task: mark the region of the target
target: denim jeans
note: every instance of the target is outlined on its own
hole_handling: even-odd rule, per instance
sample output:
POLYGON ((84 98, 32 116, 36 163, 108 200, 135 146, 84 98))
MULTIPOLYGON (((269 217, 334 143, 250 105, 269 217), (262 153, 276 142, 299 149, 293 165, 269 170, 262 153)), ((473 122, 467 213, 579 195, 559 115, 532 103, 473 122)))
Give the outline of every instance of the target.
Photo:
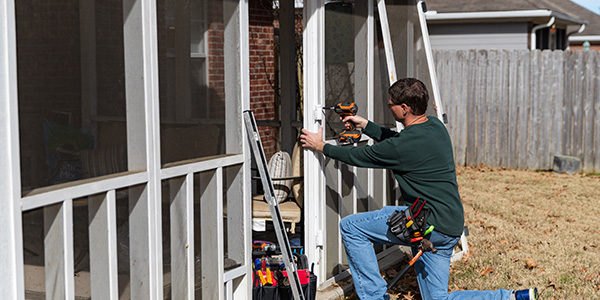
MULTIPOLYGON (((387 220, 395 210, 405 210, 406 206, 386 206, 380 210, 355 214, 343 218, 340 223, 341 233, 357 295, 363 300, 389 300, 386 281, 381 277, 373 244, 394 244, 403 245, 389 230, 387 220)), ((460 238, 448 236, 434 230, 427 237, 439 251, 435 254, 429 251, 424 253, 414 264, 422 300, 457 300, 464 299, 475 300, 480 299, 509 300, 512 290, 500 289, 496 291, 456 291, 448 294, 448 287, 450 260, 453 249, 460 238)), ((418 247, 412 247, 413 255, 418 251, 418 247)))

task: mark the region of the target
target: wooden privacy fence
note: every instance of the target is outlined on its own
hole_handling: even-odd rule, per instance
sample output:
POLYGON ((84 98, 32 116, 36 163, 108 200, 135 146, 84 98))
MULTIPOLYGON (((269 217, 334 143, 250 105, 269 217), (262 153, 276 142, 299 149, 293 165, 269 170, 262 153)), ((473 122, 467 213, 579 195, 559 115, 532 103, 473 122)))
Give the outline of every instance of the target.
POLYGON ((449 118, 448 128, 453 141, 456 165, 480 165, 538 170, 552 169, 554 155, 566 155, 581 158, 583 172, 600 173, 600 51, 478 50, 434 51, 434 58, 442 101, 449 118))

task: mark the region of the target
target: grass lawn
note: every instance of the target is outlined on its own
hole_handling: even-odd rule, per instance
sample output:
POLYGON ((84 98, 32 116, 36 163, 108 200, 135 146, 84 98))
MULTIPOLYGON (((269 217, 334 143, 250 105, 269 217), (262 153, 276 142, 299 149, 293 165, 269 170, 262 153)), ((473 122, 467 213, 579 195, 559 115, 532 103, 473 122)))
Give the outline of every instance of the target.
MULTIPOLYGON (((523 289, 536 286, 540 293, 540 299, 600 299, 600 213, 600 175, 570 175, 520 170, 496 169, 481 167, 459 167, 457 171, 459 186, 465 211, 465 221, 470 231, 468 239, 470 254, 451 265, 449 291, 468 290, 523 289)), ((400 283, 392 299, 421 299, 411 271, 400 283)))

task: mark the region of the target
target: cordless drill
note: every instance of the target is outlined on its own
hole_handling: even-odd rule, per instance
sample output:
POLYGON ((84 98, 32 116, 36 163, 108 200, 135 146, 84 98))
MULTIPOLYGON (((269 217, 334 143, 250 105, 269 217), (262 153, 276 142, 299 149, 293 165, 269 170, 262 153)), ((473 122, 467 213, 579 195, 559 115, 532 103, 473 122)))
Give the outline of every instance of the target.
MULTIPOLYGON (((350 128, 342 131, 338 134, 337 141, 340 143, 354 143, 360 141, 361 131, 357 129, 354 123, 348 121, 350 128)), ((342 102, 344 103, 339 103, 332 107, 327 107, 323 109, 327 109, 334 110, 339 116, 343 118, 347 116, 353 116, 357 114, 358 108, 357 104, 354 102, 342 102)))

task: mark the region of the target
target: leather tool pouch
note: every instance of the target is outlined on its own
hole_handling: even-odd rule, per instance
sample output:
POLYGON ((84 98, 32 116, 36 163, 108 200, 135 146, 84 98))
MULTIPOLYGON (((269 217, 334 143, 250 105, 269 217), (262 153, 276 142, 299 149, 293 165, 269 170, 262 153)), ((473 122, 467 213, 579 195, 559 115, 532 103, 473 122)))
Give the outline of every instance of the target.
POLYGON ((408 244, 421 240, 425 233, 428 227, 427 224, 427 219, 430 213, 429 209, 424 207, 426 200, 420 199, 420 196, 413 204, 412 206, 402 211, 398 210, 393 213, 387 220, 390 231, 401 241, 408 244))

